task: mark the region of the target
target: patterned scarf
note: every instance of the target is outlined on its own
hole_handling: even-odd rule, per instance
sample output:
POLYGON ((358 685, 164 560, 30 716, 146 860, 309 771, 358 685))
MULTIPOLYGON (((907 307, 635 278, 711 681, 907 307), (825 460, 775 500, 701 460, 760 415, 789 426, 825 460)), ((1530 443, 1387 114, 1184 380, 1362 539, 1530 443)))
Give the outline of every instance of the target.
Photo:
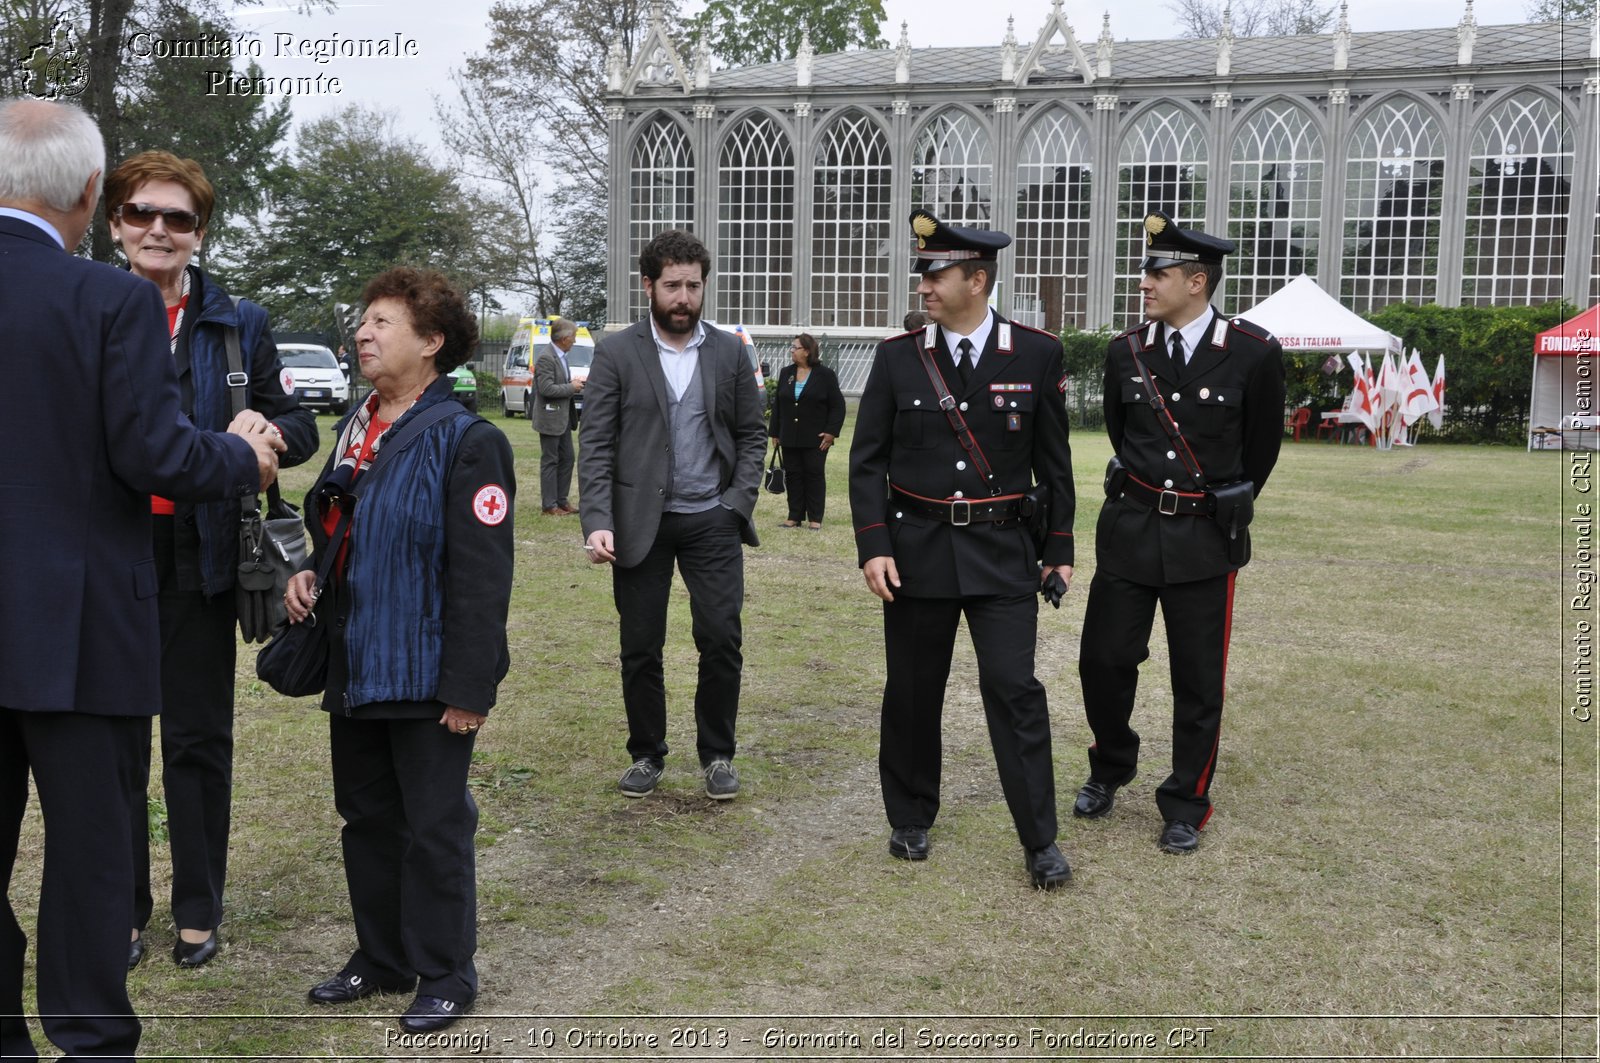
POLYGON ((355 414, 347 423, 339 438, 337 452, 341 457, 328 479, 339 482, 342 487, 348 488, 358 474, 370 467, 387 432, 374 440, 370 451, 363 455, 364 444, 380 398, 375 391, 357 410, 355 414))

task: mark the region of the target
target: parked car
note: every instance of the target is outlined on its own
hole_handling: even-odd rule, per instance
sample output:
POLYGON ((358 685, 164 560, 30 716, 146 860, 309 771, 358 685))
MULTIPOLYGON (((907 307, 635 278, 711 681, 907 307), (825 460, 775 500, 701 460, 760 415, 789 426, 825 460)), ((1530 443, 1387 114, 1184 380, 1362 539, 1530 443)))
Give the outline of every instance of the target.
MULTIPOLYGON (((533 383, 533 369, 539 357, 548 351, 551 319, 541 318, 523 318, 511 341, 501 381, 502 389, 503 416, 512 417, 519 413, 527 415, 533 383)), ((567 362, 573 381, 586 379, 593 357, 595 341, 586 324, 579 321, 574 346, 567 352, 567 362)), ((582 414, 582 396, 580 392, 574 399, 574 407, 582 414)))
POLYGON ((302 405, 308 408, 326 410, 338 415, 344 413, 349 407, 349 385, 334 353, 327 346, 305 343, 278 343, 277 348, 285 376, 285 391, 291 391, 302 405))
POLYGON ((457 400, 470 412, 476 413, 478 409, 477 382, 475 374, 467 363, 458 367, 450 373, 453 383, 453 397, 457 400))

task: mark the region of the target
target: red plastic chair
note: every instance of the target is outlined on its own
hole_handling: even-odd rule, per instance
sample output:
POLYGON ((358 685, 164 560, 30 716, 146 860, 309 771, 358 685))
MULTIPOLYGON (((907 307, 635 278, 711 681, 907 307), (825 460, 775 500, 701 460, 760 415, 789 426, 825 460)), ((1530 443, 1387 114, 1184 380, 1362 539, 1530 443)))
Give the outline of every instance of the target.
POLYGON ((1302 431, 1306 428, 1309 422, 1311 411, 1310 406, 1304 406, 1295 410, 1285 420, 1285 431, 1293 431, 1293 441, 1300 441, 1302 431))

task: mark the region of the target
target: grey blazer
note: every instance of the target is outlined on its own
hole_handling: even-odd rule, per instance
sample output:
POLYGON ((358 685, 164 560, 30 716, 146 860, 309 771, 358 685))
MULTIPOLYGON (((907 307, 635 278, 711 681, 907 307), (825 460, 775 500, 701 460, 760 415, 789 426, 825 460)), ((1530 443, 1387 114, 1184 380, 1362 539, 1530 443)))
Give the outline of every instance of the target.
POLYGON ((569 431, 572 398, 575 392, 569 373, 552 344, 546 352, 538 358, 535 366, 533 391, 528 411, 530 420, 536 432, 545 435, 561 435, 569 431))
MULTIPOLYGON (((599 342, 585 387, 584 413, 580 424, 578 470, 582 528, 585 538, 597 530, 613 531, 617 564, 628 568, 641 562, 652 546, 660 524, 670 466, 671 435, 667 385, 647 318, 599 342)), ((759 545, 752 517, 758 495, 766 437, 762 396, 739 339, 707 324, 705 339, 699 349, 699 372, 712 428, 723 502, 742 516, 742 540, 749 546, 759 545)))

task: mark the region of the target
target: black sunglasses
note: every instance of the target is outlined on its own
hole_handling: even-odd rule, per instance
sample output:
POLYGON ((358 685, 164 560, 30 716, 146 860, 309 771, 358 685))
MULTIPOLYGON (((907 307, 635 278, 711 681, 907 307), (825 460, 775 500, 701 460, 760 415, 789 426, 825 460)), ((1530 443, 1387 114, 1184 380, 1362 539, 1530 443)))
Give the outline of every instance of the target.
POLYGON ((201 220, 197 213, 176 208, 159 207, 140 203, 125 203, 116 208, 115 215, 125 224, 141 228, 147 228, 153 225, 158 216, 163 218, 166 228, 173 233, 186 234, 195 231, 201 220))

